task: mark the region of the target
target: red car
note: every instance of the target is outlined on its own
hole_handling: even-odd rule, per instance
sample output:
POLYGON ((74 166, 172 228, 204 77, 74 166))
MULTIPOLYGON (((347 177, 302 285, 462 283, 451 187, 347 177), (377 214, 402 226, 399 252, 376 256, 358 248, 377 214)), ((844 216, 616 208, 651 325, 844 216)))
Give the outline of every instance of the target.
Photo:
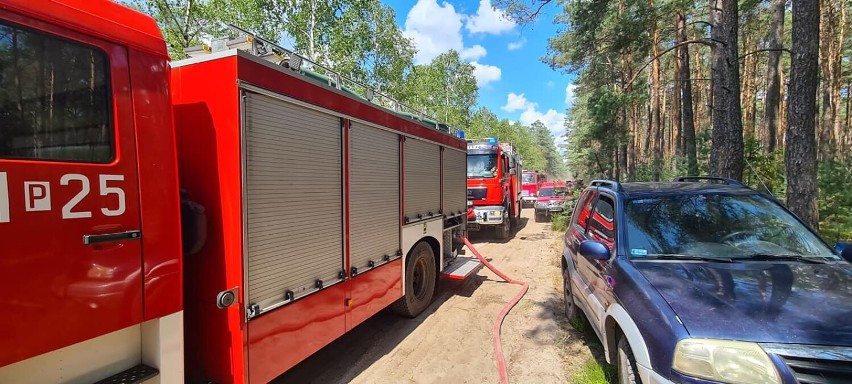
POLYGON ((565 202, 569 195, 569 190, 567 184, 563 182, 544 182, 539 190, 539 194, 535 203, 535 218, 537 222, 555 213, 559 213, 564 210, 565 202))

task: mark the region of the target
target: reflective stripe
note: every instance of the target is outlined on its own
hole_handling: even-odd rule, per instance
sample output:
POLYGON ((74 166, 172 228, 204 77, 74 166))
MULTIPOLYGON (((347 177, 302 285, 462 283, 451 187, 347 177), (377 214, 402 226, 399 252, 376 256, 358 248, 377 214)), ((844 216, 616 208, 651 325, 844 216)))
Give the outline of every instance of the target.
POLYGON ((8 192, 8 187, 7 172, 0 172, 0 223, 6 223, 10 221, 9 201, 8 192))

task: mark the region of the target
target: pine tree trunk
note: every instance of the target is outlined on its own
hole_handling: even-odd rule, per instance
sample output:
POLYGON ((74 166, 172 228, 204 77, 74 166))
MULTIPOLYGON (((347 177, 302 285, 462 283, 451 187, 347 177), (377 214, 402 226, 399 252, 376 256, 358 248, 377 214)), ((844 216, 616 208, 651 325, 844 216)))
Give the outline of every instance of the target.
POLYGON ((635 103, 631 103, 629 106, 629 122, 631 134, 628 138, 627 154, 628 158, 627 175, 628 181, 636 181, 636 147, 639 134, 638 115, 636 111, 637 108, 635 103))
POLYGON ((838 4, 833 0, 822 0, 821 8, 819 41, 820 45, 819 54, 819 60, 822 72, 822 89, 821 117, 818 126, 818 146, 817 159, 831 158, 836 147, 836 138, 834 134, 834 120, 837 114, 837 104, 833 98, 835 79, 839 77, 839 67, 834 64, 835 56, 839 59, 838 43, 839 15, 838 4))
MULTIPOLYGON (((684 154, 683 135, 683 118, 681 110, 682 106, 681 94, 682 90, 681 79, 682 75, 681 70, 682 65, 680 55, 680 48, 676 52, 676 58, 674 62, 674 66, 673 77, 674 83, 672 95, 672 106, 673 138, 672 143, 674 147, 674 155, 681 158, 684 154)), ((679 11, 675 17, 676 36, 675 41, 676 44, 682 42, 681 37, 682 36, 680 22, 681 14, 679 11)), ((689 81, 688 77, 683 81, 689 81)))
MULTIPOLYGON (((754 136, 753 127, 749 125, 750 119, 749 120, 752 92, 752 84, 755 80, 751 69, 756 59, 757 55, 749 55, 740 60, 742 64, 741 80, 741 103, 743 110, 743 128, 745 137, 750 138, 754 136)), ((750 33, 753 22, 751 15, 747 16, 743 30, 743 48, 742 52, 747 53, 750 51, 752 44, 751 38, 752 34, 750 33)))
POLYGON ((738 13, 736 0, 710 0, 713 27, 710 35, 715 43, 713 47, 712 73, 713 83, 713 127, 710 160, 710 174, 717 176, 741 180, 743 172, 743 137, 742 114, 740 99, 739 67, 738 62, 738 13))
MULTIPOLYGON (((678 55, 680 64, 681 80, 682 119, 683 123, 683 137, 685 154, 687 158, 687 171, 689 175, 698 175, 698 170, 696 149, 695 126, 693 111, 692 88, 692 82, 689 78, 690 74, 690 61, 688 44, 678 48, 678 55)), ((682 41, 686 41, 686 25, 684 11, 678 11, 678 39, 682 41)))
POLYGON ((792 53, 787 120, 785 161, 787 172, 787 204, 790 210, 806 223, 814 228, 818 227, 818 212, 816 202, 816 189, 817 181, 815 127, 818 60, 820 8, 819 0, 793 0, 792 5, 792 53))
MULTIPOLYGON (((696 130, 696 134, 698 134, 702 128, 708 126, 709 117, 707 112, 709 103, 709 98, 705 97, 705 93, 710 88, 701 86, 694 94, 695 113, 697 124, 695 126, 696 130)), ((691 79, 697 79, 702 78, 703 73, 700 50, 695 48, 695 62, 694 70, 691 74, 691 79)), ((698 39, 694 25, 691 38, 694 40, 698 39)), ((708 82, 707 84, 712 84, 708 82)))
MULTIPOLYGON (((660 35, 658 24, 656 19, 653 24, 653 58, 651 77, 652 92, 650 102, 650 112, 651 124, 649 134, 653 134, 653 163, 652 167, 653 181, 660 181, 662 164, 662 135, 660 103, 660 61, 658 57, 659 53, 660 35)), ((651 0, 650 5, 654 9, 654 1, 651 0)))

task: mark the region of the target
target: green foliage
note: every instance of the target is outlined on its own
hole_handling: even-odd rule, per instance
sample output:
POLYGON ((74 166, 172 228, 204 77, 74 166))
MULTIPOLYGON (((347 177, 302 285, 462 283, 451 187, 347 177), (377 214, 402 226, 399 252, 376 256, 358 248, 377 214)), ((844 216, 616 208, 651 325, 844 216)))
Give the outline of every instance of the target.
POLYGON ((585 362, 579 371, 573 375, 570 382, 577 384, 607 384, 617 382, 617 369, 613 366, 593 359, 585 362))
POLYGON ((841 158, 824 161, 818 167, 818 203, 820 222, 820 232, 823 238, 831 244, 839 240, 852 240, 852 171, 852 156, 846 156, 841 158))
POLYGON ((744 173, 743 182, 753 188, 759 190, 764 190, 764 186, 771 193, 781 198, 785 195, 786 181, 786 174, 784 166, 784 156, 782 151, 777 151, 774 153, 768 153, 763 150, 759 140, 751 138, 746 138, 744 146, 744 156, 746 163, 746 167, 744 173))
POLYGON ((560 213, 555 214, 551 216, 551 228, 553 231, 562 232, 566 230, 568 226, 570 219, 570 211, 567 210, 560 213))
POLYGON ((432 115, 437 118, 455 127, 467 127, 471 125, 471 120, 478 97, 478 87, 473 73, 474 67, 469 63, 461 60, 458 52, 452 51, 439 55, 428 64, 414 66, 406 78, 401 88, 401 95, 397 96, 404 102, 432 115))

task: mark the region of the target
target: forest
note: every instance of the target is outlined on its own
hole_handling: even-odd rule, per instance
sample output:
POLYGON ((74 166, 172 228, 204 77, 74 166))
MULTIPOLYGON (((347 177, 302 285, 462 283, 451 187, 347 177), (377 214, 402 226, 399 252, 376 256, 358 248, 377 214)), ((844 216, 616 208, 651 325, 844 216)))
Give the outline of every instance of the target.
POLYGON ((674 0, 509 0, 499 2, 518 22, 531 22, 549 7, 561 8, 554 21, 562 26, 560 33, 549 40, 549 50, 542 59, 554 69, 577 75, 576 102, 568 112, 566 153, 569 168, 580 174, 626 181, 666 181, 677 175, 708 175, 735 178, 758 190, 770 192, 830 241, 852 238, 852 142, 850 98, 852 72, 849 12, 852 2, 833 0, 720 0, 698 1, 674 0))
POLYGON ((714 175, 740 180, 756 189, 771 193, 830 242, 852 238, 852 154, 847 150, 852 143, 850 91, 852 87, 852 42, 848 15, 852 2, 833 0, 500 0, 491 2, 517 23, 552 22, 560 26, 559 33, 551 37, 541 59, 554 69, 575 76, 575 101, 567 112, 565 148, 556 148, 549 129, 537 122, 529 126, 499 118, 493 111, 477 105, 479 92, 471 64, 460 59, 458 52, 450 51, 423 65, 414 64, 415 47, 395 22, 395 10, 377 0, 123 0, 155 18, 166 37, 172 59, 184 58, 186 48, 210 42, 210 38, 235 35, 225 24, 233 23, 274 41, 283 41, 297 52, 467 132, 467 137, 493 137, 514 143, 524 157, 524 168, 544 171, 553 177, 608 178, 623 181, 666 181, 677 175, 714 175))

